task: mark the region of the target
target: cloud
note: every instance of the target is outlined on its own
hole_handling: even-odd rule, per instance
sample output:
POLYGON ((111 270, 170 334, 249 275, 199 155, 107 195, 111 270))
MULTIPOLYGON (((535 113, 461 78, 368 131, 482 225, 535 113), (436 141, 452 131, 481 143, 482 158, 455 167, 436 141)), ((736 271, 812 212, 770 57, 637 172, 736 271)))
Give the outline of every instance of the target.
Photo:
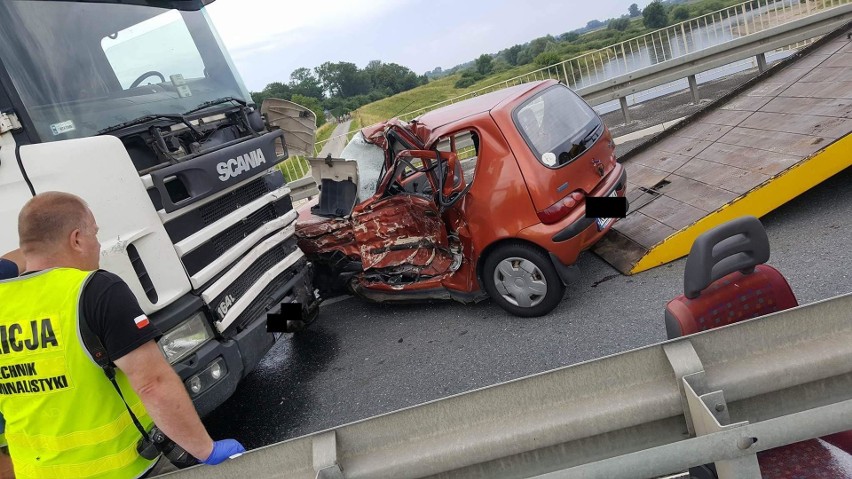
POLYGON ((319 37, 330 31, 342 30, 354 26, 358 29, 363 28, 363 24, 374 18, 405 7, 412 0, 370 0, 369 7, 350 0, 323 0, 320 6, 312 1, 255 0, 251 2, 236 0, 219 0, 208 7, 209 13, 220 34, 228 47, 237 50, 247 48, 261 48, 266 45, 290 41, 296 36, 309 39, 319 37))

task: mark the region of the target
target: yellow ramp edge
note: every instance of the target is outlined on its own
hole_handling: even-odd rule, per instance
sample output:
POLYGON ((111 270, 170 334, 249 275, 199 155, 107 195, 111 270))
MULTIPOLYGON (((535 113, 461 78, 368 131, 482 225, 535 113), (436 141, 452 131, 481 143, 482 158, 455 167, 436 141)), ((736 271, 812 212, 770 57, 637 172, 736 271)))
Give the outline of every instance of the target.
POLYGON ((838 140, 794 165, 693 223, 672 234, 652 247, 628 270, 626 274, 635 274, 670 262, 687 255, 696 237, 707 230, 738 217, 749 215, 761 217, 852 165, 852 135, 848 134, 838 140))

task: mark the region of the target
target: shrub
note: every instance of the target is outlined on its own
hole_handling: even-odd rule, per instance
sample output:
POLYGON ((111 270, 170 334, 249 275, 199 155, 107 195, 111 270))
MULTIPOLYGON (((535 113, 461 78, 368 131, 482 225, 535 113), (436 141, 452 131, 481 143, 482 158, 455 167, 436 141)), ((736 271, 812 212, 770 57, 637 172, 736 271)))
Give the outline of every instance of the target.
POLYGON ((627 18, 620 18, 614 19, 609 22, 607 28, 612 30, 623 31, 627 29, 630 25, 630 20, 627 18))
POLYGON ((561 56, 557 53, 553 51, 547 51, 540 54, 535 57, 534 62, 537 66, 543 67, 555 64, 561 62, 562 60, 561 56))
POLYGON ((690 18, 690 12, 688 7, 684 5, 678 5, 671 10, 670 15, 672 22, 676 23, 684 21, 690 18))

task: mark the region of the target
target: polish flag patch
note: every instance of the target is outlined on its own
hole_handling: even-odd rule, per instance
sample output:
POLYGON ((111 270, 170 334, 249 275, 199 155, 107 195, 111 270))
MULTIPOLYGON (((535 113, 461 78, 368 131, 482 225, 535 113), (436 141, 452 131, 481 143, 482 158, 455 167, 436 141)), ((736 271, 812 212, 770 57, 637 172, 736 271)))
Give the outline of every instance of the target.
POLYGON ((142 329, 148 326, 149 324, 149 320, 146 315, 143 314, 135 318, 134 321, 138 329, 142 329))

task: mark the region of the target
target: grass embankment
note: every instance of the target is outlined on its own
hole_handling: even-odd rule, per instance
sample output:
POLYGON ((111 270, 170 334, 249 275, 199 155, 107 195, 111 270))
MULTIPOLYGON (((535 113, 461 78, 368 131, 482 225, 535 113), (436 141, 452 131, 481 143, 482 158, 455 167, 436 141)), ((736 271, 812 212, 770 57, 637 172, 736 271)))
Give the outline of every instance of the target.
POLYGON ((351 121, 348 133, 347 134, 347 142, 352 139, 356 132, 363 127, 361 117, 358 115, 354 115, 351 121))
POLYGON ((285 181, 289 183, 305 176, 310 172, 310 166, 308 162, 305 158, 298 156, 294 156, 285 160, 278 165, 285 177, 285 181))
MULTIPOLYGON (((279 164, 279 168, 285 176, 285 181, 289 183, 305 176, 310 172, 309 162, 303 156, 292 156, 279 164)), ((319 127, 316 132, 315 145, 318 145, 329 138, 337 124, 330 123, 326 123, 319 127)))
POLYGON ((318 129, 316 133, 315 144, 315 155, 317 151, 318 152, 321 147, 321 144, 330 138, 337 124, 333 123, 327 122, 318 129))

